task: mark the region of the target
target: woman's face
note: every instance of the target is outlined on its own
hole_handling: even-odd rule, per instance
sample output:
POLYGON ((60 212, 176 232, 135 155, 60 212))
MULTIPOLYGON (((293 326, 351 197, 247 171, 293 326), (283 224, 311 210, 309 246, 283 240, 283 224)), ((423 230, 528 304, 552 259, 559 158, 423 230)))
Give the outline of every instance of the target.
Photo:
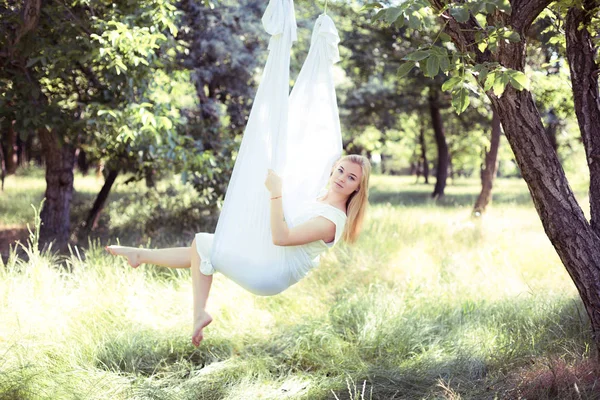
POLYGON ((330 191, 335 192, 349 196, 358 189, 362 178, 362 169, 360 165, 343 159, 335 168, 330 178, 330 191))

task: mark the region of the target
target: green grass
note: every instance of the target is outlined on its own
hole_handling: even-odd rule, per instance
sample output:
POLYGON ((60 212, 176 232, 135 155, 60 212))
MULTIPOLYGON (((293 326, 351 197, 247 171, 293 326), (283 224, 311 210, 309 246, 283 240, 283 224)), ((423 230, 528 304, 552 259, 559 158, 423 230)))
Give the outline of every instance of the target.
MULTIPOLYGON (((447 189, 447 197, 436 204, 427 198, 433 186, 414 185, 411 178, 374 176, 372 190, 372 204, 364 232, 356 246, 339 245, 322 259, 322 264, 305 279, 277 297, 256 297, 217 274, 208 304, 215 321, 206 329, 204 342, 198 350, 190 344, 192 300, 189 271, 161 269, 147 265, 133 271, 121 260, 106 256, 97 238, 62 259, 28 249, 28 262, 12 257, 0 272, 0 399, 459 399, 529 398, 598 399, 598 384, 585 377, 586 359, 590 355, 591 335, 585 310, 569 277, 545 235, 522 181, 499 180, 493 206, 482 219, 470 218, 471 205, 479 189, 476 180, 458 181, 447 189), (577 379, 579 395, 567 377, 570 372, 577 379)), ((149 211, 184 219, 182 210, 197 204, 184 186, 169 200, 147 197, 152 203, 135 203, 141 187, 117 185, 112 205, 108 205, 103 229, 118 231, 123 243, 188 243, 194 226, 187 224, 182 234, 149 211)), ((44 187, 42 177, 16 177, 9 189, 37 202, 44 187)), ((14 224, 33 220, 32 208, 23 200, 11 211, 14 224)), ((77 177, 78 192, 93 194, 100 184, 90 177, 77 177)), ((189 214, 198 226, 215 223, 198 208, 189 214)), ((585 181, 573 185, 580 200, 585 203, 585 181)), ((4 217, 6 200, 0 197, 4 217)))

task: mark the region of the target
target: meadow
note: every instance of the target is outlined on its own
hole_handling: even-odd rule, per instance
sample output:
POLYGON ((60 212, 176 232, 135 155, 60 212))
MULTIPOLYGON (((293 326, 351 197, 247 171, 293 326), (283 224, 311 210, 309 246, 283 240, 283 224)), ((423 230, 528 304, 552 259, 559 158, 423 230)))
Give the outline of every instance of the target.
MULTIPOLYGON (((6 251, 0 269, 0 399, 506 399, 600 399, 600 382, 593 373, 591 335, 588 318, 573 284, 545 234, 523 180, 499 178, 494 189, 494 202, 483 218, 473 218, 470 211, 479 189, 478 179, 459 179, 447 187, 446 197, 436 203, 428 198, 433 186, 414 182, 414 177, 372 176, 371 205, 363 234, 356 246, 337 245, 308 277, 279 296, 254 297, 220 275, 216 275, 208 307, 214 318, 199 349, 191 346, 191 280, 189 272, 146 265, 135 269, 103 252, 106 243, 152 246, 188 246, 196 230, 214 230, 216 215, 196 198, 191 188, 173 179, 161 181, 156 195, 140 185, 123 185, 124 177, 119 178, 103 214, 98 232, 91 239, 75 237, 70 256, 59 256, 36 250, 35 208, 39 207, 45 185, 42 172, 34 169, 9 177, 0 198, 0 230, 21 230, 30 224, 29 242, 6 251)), ((103 182, 97 177, 76 175, 73 211, 75 228, 103 182)), ((573 187, 582 206, 587 204, 585 179, 574 177, 573 187)))

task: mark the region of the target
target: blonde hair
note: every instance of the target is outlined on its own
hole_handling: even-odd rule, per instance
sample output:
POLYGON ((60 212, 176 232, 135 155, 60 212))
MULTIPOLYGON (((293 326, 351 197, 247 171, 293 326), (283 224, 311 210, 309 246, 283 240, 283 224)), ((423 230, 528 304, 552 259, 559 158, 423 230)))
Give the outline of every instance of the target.
POLYGON ((351 244, 355 243, 362 229, 368 202, 369 179, 371 170, 371 165, 367 157, 355 154, 342 156, 333 166, 332 173, 342 161, 349 161, 362 167, 362 177, 360 182, 358 191, 353 192, 348 198, 346 203, 347 211, 347 219, 342 238, 342 240, 351 244))

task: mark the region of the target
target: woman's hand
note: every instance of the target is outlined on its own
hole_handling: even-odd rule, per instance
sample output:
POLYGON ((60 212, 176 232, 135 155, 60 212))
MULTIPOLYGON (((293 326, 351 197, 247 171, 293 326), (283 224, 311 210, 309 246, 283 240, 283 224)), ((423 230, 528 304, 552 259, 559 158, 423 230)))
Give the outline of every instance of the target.
POLYGON ((265 182, 266 189, 268 189, 272 196, 281 196, 282 192, 282 181, 280 177, 271 169, 269 169, 265 182))

